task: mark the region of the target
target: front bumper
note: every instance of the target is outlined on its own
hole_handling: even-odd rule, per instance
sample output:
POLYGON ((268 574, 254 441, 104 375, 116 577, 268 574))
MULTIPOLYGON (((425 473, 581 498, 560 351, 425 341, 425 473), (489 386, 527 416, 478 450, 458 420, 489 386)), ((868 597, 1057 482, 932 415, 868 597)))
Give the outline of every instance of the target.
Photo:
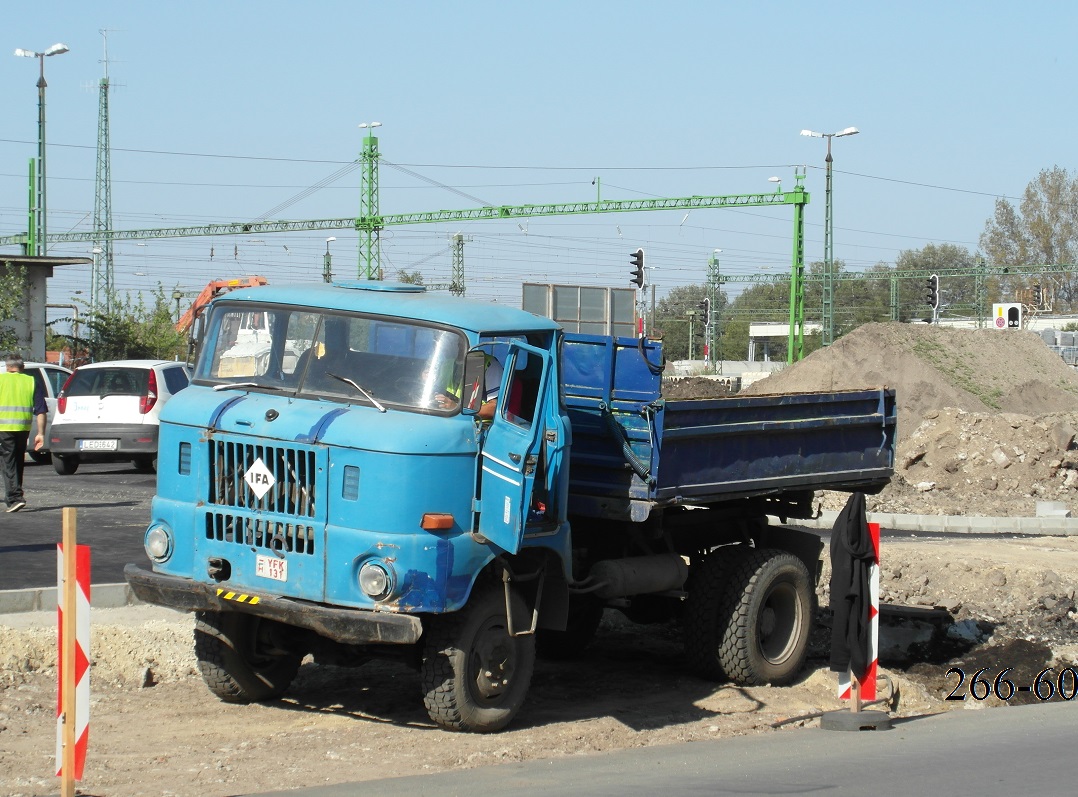
POLYGON ((346 644, 413 644, 422 636, 422 624, 418 616, 335 607, 262 593, 229 589, 227 583, 208 585, 185 578, 150 571, 136 564, 128 564, 124 570, 125 578, 140 601, 183 611, 232 611, 245 612, 293 626, 305 628, 327 638, 346 644))

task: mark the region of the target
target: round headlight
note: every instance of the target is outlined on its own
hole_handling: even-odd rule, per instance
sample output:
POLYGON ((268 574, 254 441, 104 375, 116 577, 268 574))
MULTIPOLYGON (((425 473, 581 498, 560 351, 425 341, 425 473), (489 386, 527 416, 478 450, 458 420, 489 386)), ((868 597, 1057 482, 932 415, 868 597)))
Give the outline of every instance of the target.
POLYGON ((360 589, 369 597, 376 600, 383 599, 389 595, 392 589, 392 578, 386 568, 379 564, 368 562, 362 565, 359 571, 358 578, 360 589))
POLYGON ((146 533, 144 545, 147 554, 150 559, 158 562, 163 561, 169 557, 171 553, 172 545, 171 537, 167 530, 161 526, 153 526, 146 533))

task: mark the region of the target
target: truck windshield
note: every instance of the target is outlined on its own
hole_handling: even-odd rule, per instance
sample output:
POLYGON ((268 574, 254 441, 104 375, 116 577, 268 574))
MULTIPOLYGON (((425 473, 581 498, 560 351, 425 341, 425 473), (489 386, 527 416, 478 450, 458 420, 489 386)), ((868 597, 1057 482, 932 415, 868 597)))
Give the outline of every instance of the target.
POLYGON ((466 338, 455 330, 429 326, 397 318, 364 316, 273 306, 226 304, 215 307, 206 327, 207 333, 196 367, 195 380, 225 390, 230 384, 243 389, 283 390, 307 396, 417 410, 447 413, 458 411, 466 338))

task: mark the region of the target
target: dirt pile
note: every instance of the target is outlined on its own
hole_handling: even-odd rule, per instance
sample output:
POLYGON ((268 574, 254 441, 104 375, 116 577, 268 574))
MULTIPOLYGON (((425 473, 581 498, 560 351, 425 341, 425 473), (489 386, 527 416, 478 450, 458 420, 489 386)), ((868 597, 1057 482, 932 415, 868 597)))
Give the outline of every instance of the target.
MULTIPOLYGON (((1078 517, 1078 452, 1074 435, 1078 425, 1078 372, 1066 364, 1032 332, 953 329, 926 325, 868 324, 783 370, 750 386, 744 393, 760 394, 884 387, 895 388, 898 406, 898 438, 895 480, 879 496, 869 497, 869 511, 925 514, 1024 517, 1035 516, 1038 501, 1060 501, 1078 517)), ((824 508, 840 508, 846 497, 824 495, 824 508)))

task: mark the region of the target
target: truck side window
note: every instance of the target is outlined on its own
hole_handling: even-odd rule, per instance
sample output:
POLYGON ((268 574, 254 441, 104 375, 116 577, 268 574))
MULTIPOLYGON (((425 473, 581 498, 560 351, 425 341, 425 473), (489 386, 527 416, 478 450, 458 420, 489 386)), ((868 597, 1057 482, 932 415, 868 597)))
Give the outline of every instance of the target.
POLYGON ((529 356, 527 352, 518 351, 514 359, 514 366, 507 385, 508 394, 504 407, 504 417, 514 424, 527 428, 533 423, 538 396, 538 392, 542 377, 542 362, 538 357, 529 356))

